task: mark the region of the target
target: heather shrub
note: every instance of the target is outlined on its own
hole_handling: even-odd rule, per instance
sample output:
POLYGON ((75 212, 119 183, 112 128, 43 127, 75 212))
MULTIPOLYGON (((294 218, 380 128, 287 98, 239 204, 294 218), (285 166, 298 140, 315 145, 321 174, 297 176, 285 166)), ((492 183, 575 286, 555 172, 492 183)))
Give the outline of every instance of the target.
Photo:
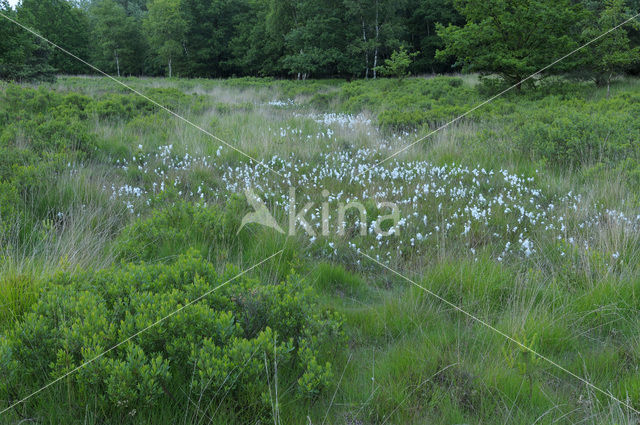
POLYGON ((378 124, 384 128, 395 130, 402 130, 415 129, 425 125, 435 126, 451 119, 469 109, 470 103, 477 96, 471 88, 463 85, 461 78, 443 77, 436 77, 431 79, 418 78, 408 79, 401 82, 393 80, 380 80, 375 83, 358 81, 343 85, 340 89, 339 98, 343 103, 342 107, 345 112, 356 113, 366 110, 377 113, 378 124))
MULTIPOLYGON (((269 387, 267 378, 277 361, 281 386, 303 397, 314 397, 326 388, 332 376, 331 365, 326 359, 337 354, 345 342, 340 316, 328 311, 317 311, 313 289, 295 273, 277 285, 264 284, 245 276, 233 280, 180 311, 182 306, 228 281, 240 272, 231 265, 219 272, 212 265, 192 251, 167 264, 125 264, 95 273, 89 271, 73 274, 60 273, 45 284, 31 310, 0 339, 0 399, 15 400, 86 362, 126 338, 139 332, 138 336, 91 362, 58 385, 71 406, 95 405, 98 416, 125 418, 134 408, 138 411, 176 402, 183 406, 188 402, 178 388, 189 389, 195 399, 204 398, 214 406, 221 402, 231 410, 242 411, 247 418, 261 416, 269 411, 269 387)), ((30 409, 38 398, 25 403, 24 409, 30 409)))
POLYGON ((640 135, 637 129, 638 119, 629 111, 614 110, 605 101, 597 108, 574 101, 578 104, 563 104, 553 107, 535 109, 519 116, 515 124, 519 130, 516 134, 516 141, 520 149, 525 153, 545 160, 556 165, 573 166, 601 161, 607 163, 616 163, 629 158, 636 159, 638 154, 636 141, 640 135))

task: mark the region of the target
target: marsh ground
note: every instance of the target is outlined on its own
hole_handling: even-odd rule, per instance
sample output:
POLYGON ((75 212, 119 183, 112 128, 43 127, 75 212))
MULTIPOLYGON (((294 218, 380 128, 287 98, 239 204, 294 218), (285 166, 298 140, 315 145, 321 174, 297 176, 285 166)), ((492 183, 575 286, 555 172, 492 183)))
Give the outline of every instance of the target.
POLYGON ((2 85, 0 156, 2 256, 0 262, 0 367, 7 378, 0 386, 0 397, 7 406, 153 321, 144 311, 168 312, 212 286, 230 263, 240 271, 283 249, 275 260, 250 271, 251 280, 204 306, 217 320, 198 330, 198 316, 176 318, 166 331, 109 353, 99 367, 65 379, 0 417, 7 424, 27 419, 43 423, 242 423, 635 423, 638 417, 629 409, 447 305, 361 254, 365 253, 633 407, 640 408, 638 274, 640 96, 637 79, 617 80, 610 95, 588 84, 546 80, 537 89, 500 98, 383 163, 378 163, 484 99, 491 88, 468 76, 351 82, 327 81, 128 79, 124 81, 250 156, 262 161, 261 165, 113 83, 90 77, 63 77, 49 86, 2 85), (317 234, 312 236, 299 227, 292 237, 252 224, 237 232, 247 206, 243 194, 248 187, 259 193, 285 230, 291 187, 295 188, 296 204, 314 202, 306 217, 317 234), (372 231, 383 201, 397 203, 401 215, 392 235, 378 238, 372 231), (347 214, 344 234, 338 234, 337 204, 360 201, 367 211, 366 219, 347 214), (322 236, 323 202, 330 212, 329 236, 322 236), (292 345, 277 339, 289 335, 292 345))

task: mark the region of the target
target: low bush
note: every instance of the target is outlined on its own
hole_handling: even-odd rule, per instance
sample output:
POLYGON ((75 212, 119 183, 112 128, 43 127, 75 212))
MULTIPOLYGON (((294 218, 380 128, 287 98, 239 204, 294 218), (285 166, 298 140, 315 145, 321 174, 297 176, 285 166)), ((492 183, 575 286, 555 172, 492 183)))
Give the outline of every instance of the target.
POLYGON ((536 108, 520 115, 514 125, 520 130, 516 133, 516 143, 523 152, 557 165, 572 166, 593 163, 599 161, 616 164, 626 158, 637 158, 639 152, 636 141, 640 138, 638 127, 638 119, 627 111, 614 110, 606 101, 598 105, 587 105, 579 100, 545 108, 536 108))
MULTIPOLYGON (((173 403, 186 404, 185 393, 191 393, 194 400, 207 399, 200 409, 223 404, 252 419, 268 413, 270 408, 269 387, 277 360, 279 385, 304 397, 314 397, 326 388, 332 375, 330 363, 323 360, 336 355, 345 343, 340 317, 329 311, 317 311, 314 291, 294 273, 278 285, 267 285, 243 276, 221 286, 240 272, 230 265, 223 272, 215 272, 213 265, 191 251, 168 264, 148 265, 123 265, 96 273, 58 274, 44 286, 32 309, 0 339, 0 399, 11 402, 88 361, 129 336, 139 333, 135 338, 101 356, 59 383, 61 397, 73 407, 94 406, 96 417, 125 419, 133 412, 173 403), (213 289, 212 293, 184 309, 178 309, 213 289)), ((39 400, 35 397, 19 408, 28 411, 39 400)), ((84 415, 84 408, 79 408, 78 415, 84 415)))
POLYGON ((341 86, 339 97, 345 112, 356 113, 367 110, 378 114, 378 123, 381 127, 395 130, 412 129, 418 128, 424 125, 437 125, 449 120, 466 111, 476 95, 473 89, 464 85, 462 79, 454 77, 436 77, 427 79, 423 78, 412 78, 400 82, 395 80, 380 80, 376 82, 362 81, 357 81, 341 86))
POLYGON ((254 104, 250 102, 236 103, 232 103, 216 102, 214 106, 216 111, 220 115, 228 115, 237 112, 250 112, 254 110, 255 106, 254 104))
MULTIPOLYGON (((87 112, 96 116, 100 119, 111 120, 121 120, 128 121, 137 116, 149 114, 159 111, 160 108, 148 100, 134 93, 127 92, 123 94, 110 93, 103 95, 90 103, 87 108, 87 112)), ((196 95, 189 95, 175 88, 148 88, 140 91, 146 96, 159 104, 164 106, 174 111, 182 111, 188 109, 195 112, 201 112, 205 107, 204 97, 196 95)))

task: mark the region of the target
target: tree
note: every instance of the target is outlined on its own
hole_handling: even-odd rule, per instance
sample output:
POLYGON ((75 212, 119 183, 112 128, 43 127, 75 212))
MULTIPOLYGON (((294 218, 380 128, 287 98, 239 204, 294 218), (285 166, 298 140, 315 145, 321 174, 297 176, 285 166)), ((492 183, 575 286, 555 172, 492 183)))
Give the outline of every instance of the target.
MULTIPOLYGON (((90 32, 88 18, 84 11, 65 0, 22 0, 17 9, 17 14, 19 21, 32 28, 44 37, 74 54, 82 58, 88 59, 90 39, 90 32)), ((88 71, 85 65, 56 48, 52 53, 51 64, 58 72, 71 73, 84 73, 88 71)))
MULTIPOLYGON (((640 47, 632 47, 626 28, 618 28, 595 42, 589 45, 582 68, 595 82, 599 86, 607 86, 607 98, 610 93, 610 85, 612 78, 631 68, 636 63, 640 62, 640 47)), ((606 0, 603 8, 598 19, 595 20, 595 25, 583 31, 584 42, 591 40, 619 24, 630 17, 625 11, 624 0, 606 0)), ((636 22, 634 27, 639 28, 636 22)))
MULTIPOLYGON (((438 34, 443 40, 445 47, 437 52, 436 57, 443 60, 454 56, 457 60, 456 65, 462 66, 463 70, 478 72, 482 74, 497 74, 510 84, 516 84, 531 74, 577 47, 579 36, 579 28, 584 19, 583 8, 571 0, 455 0, 455 7, 466 19, 466 23, 463 27, 452 25, 438 25, 437 30, 438 34)), ((547 73, 564 71, 572 67, 574 58, 568 58, 551 68, 547 73)))
POLYGON ((270 3, 266 18, 266 31, 268 43, 267 45, 270 49, 275 73, 285 76, 289 73, 284 66, 281 59, 291 52, 286 42, 286 36, 292 29, 298 25, 298 19, 296 7, 297 0, 266 0, 270 3))
MULTIPOLYGON (((384 57, 388 57, 392 51, 400 46, 405 29, 401 19, 401 12, 406 0, 301 0, 296 3, 293 9, 294 23, 285 37, 286 53, 282 60, 283 65, 294 75, 333 76, 337 75, 375 77, 379 63, 384 57)), ((285 0, 274 0, 281 3, 285 0)))
POLYGON ((233 73, 244 75, 276 75, 284 73, 278 61, 284 53, 284 35, 290 28, 292 17, 286 14, 286 9, 279 6, 287 6, 276 0, 245 0, 240 3, 245 7, 239 12, 233 16, 233 37, 230 42, 231 52, 230 62, 233 73))
POLYGON ((133 16, 128 16, 124 7, 112 0, 101 0, 91 6, 90 13, 94 30, 94 37, 96 48, 96 61, 103 68, 109 71, 115 71, 119 77, 123 70, 130 74, 141 74, 144 68, 144 61, 146 54, 146 49, 138 20, 133 16))
POLYGON ((168 65, 168 76, 172 78, 172 60, 182 53, 184 38, 186 31, 186 22, 183 17, 180 10, 180 0, 151 0, 148 4, 148 14, 144 21, 144 26, 149 38, 150 44, 155 51, 168 65))
POLYGON ((442 39, 437 35, 436 24, 438 23, 446 26, 450 24, 457 25, 464 25, 464 19, 453 6, 453 0, 409 0, 403 19, 407 28, 407 35, 405 39, 410 51, 420 51, 411 65, 411 71, 415 73, 422 72, 437 73, 450 72, 454 60, 440 61, 435 59, 436 50, 444 48, 442 39))
POLYGON ((185 44, 187 67, 190 76, 201 77, 224 77, 230 75, 232 70, 232 49, 229 41, 234 38, 234 18, 245 9, 244 1, 235 0, 181 0, 183 16, 187 23, 187 30, 185 38, 185 44))
MULTIPOLYGON (((39 80, 52 81, 55 76, 54 69, 50 64, 52 49, 49 45, 3 18, 0 24, 0 79, 18 81, 32 81, 39 80)), ((9 5, 6 0, 0 0, 0 11, 7 16, 17 20, 17 14, 9 5)))
POLYGON ((346 71, 353 75, 369 78, 372 69, 373 53, 377 45, 377 40, 374 35, 376 30, 372 27, 375 22, 375 9, 370 1, 366 0, 344 0, 346 11, 346 16, 350 29, 348 35, 350 42, 345 53, 351 58, 346 67, 346 71))
POLYGON ((134 17, 139 20, 144 14, 147 10, 147 0, 116 0, 117 3, 123 7, 126 12, 127 16, 134 17))
POLYGON ((414 57, 418 55, 418 52, 408 53, 404 46, 392 53, 391 58, 385 60, 384 65, 377 67, 377 70, 381 75, 395 77, 401 80, 408 75, 408 70, 414 57))
POLYGON ((285 37, 288 54, 281 60, 289 73, 304 78, 311 75, 318 76, 329 76, 338 74, 342 64, 340 62, 344 55, 347 43, 345 33, 344 10, 341 0, 302 0, 297 2, 295 10, 295 17, 296 21, 294 26, 285 37))
POLYGON ((384 0, 344 0, 347 16, 347 36, 350 42, 345 53, 345 70, 353 75, 367 77, 371 76, 376 77, 380 58, 400 45, 400 34, 404 33, 404 27, 400 21, 401 2, 392 2, 384 0))

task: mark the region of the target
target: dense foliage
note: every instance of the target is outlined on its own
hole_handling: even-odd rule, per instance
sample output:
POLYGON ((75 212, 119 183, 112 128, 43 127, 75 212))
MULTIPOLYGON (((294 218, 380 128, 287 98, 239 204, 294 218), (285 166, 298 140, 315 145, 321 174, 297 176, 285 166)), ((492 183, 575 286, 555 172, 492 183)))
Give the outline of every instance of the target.
MULTIPOLYGON (((491 74, 496 73, 503 77, 508 84, 515 84, 556 58, 560 57, 577 47, 576 32, 577 26, 582 21, 581 10, 576 3, 568 0, 557 1, 533 0, 517 2, 505 1, 461 0, 455 3, 467 20, 463 27, 439 25, 438 32, 443 38, 446 48, 439 52, 441 57, 453 56, 469 71, 491 74)), ((570 61, 565 60, 555 67, 552 71, 565 70, 571 66, 570 61)))
MULTIPOLYGON (((95 273, 60 274, 47 283, 29 313, 0 340, 0 399, 17 400, 26 395, 36 386, 43 385, 90 360, 107 348, 126 338, 144 330, 139 336, 98 358, 60 384, 68 396, 70 407, 92 404, 98 417, 123 419, 150 406, 183 405, 191 398, 224 405, 242 419, 256 418, 269 412, 270 403, 268 379, 276 363, 288 373, 279 377, 281 384, 304 398, 313 398, 328 385, 332 376, 330 364, 321 361, 318 356, 328 359, 344 342, 340 318, 331 312, 313 313, 314 293, 302 279, 294 274, 278 285, 267 285, 243 276, 214 291, 241 271, 232 266, 218 273, 211 264, 192 252, 166 264, 150 265, 123 265, 95 273), (210 290, 211 294, 171 316, 159 326, 149 327, 210 290)), ((20 408, 31 409, 34 405, 30 403, 20 408)))
MULTIPOLYGON (((50 64, 52 48, 44 42, 23 31, 19 31, 11 26, 15 25, 3 19, 0 25, 0 79, 8 80, 21 81, 43 80, 48 81, 52 80, 56 71, 50 64)), ((0 0, 0 12, 11 19, 17 20, 16 12, 11 9, 6 0, 0 0)))
MULTIPOLYGON (((188 77, 271 76, 299 78, 337 76, 349 78, 376 77, 384 62, 406 51, 411 56, 404 61, 402 75, 408 70, 414 74, 469 70, 500 75, 512 84, 628 18, 637 6, 635 0, 610 0, 601 7, 588 0, 579 1, 529 0, 520 2, 463 0, 169 0, 88 0, 80 2, 65 0, 24 0, 12 11, 4 0, 0 7, 7 14, 78 56, 115 75, 160 75, 188 77)), ((0 77, 15 80, 41 78, 54 72, 72 74, 93 72, 89 68, 57 49, 53 51, 8 21, 1 20, 0 31, 11 33, 0 41, 7 47, 0 50, 0 77)), ((609 39, 593 45, 593 51, 554 67, 553 72, 579 71, 582 76, 604 81, 621 71, 638 68, 633 55, 640 39, 637 29, 628 26, 615 32, 609 39)))

